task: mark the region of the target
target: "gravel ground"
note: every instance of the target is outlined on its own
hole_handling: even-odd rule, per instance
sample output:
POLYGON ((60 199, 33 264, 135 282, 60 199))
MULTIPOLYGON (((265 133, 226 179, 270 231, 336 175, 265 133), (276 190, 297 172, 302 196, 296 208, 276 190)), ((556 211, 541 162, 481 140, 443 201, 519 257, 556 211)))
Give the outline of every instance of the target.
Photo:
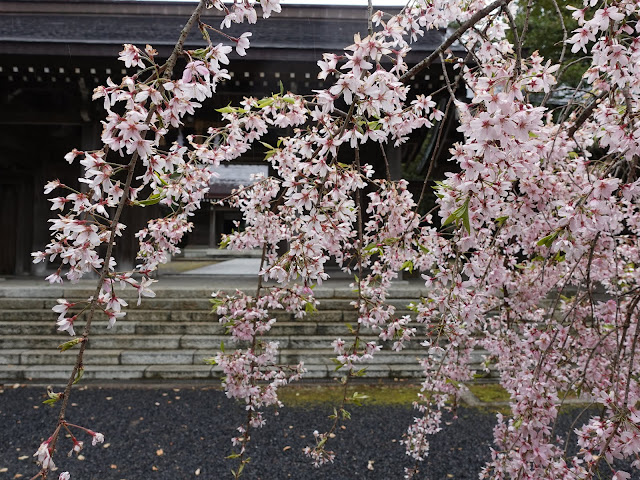
MULTIPOLYGON (((191 387, 171 388, 90 387, 73 392, 72 405, 67 416, 69 422, 89 427, 106 435, 104 445, 92 447, 86 436, 77 436, 88 443, 79 459, 56 455, 59 471, 70 470, 73 480, 212 479, 231 478, 230 469, 236 466, 233 461, 224 459, 231 451, 230 439, 244 415, 241 409, 217 390, 191 387)), ((326 405, 297 406, 281 408, 278 416, 268 415, 266 427, 254 433, 250 448, 251 462, 242 478, 253 480, 307 479, 311 480, 374 479, 401 479, 403 466, 411 466, 398 440, 412 420, 414 412, 411 408, 394 406, 365 406, 352 408, 352 418, 331 442, 337 456, 335 463, 318 469, 313 468, 300 451, 313 440, 312 430, 324 431, 329 425, 328 416, 334 407, 326 405)), ((21 478, 30 479, 38 470, 31 457, 46 434, 50 435, 58 410, 41 404, 45 390, 41 386, 0 389, 0 480, 21 478)), ((488 458, 495 415, 483 409, 460 408, 457 421, 446 416, 447 428, 432 439, 430 455, 422 468, 420 479, 439 480, 454 479, 459 480, 476 479, 479 470, 488 458)), ((61 446, 63 452, 72 447, 66 439, 61 446)), ((567 428, 571 419, 567 417, 560 422, 567 428)))
MULTIPOLYGON (((152 479, 231 478, 230 469, 235 467, 234 461, 223 458, 231 452, 230 438, 244 415, 242 410, 217 390, 198 388, 169 388, 147 389, 91 387, 74 393, 68 417, 69 422, 84 425, 105 434, 105 444, 97 447, 86 446, 81 461, 58 455, 56 459, 61 470, 70 470, 73 479, 127 480, 152 479)), ((338 454, 335 463, 319 469, 313 468, 301 451, 313 438, 312 431, 327 428, 332 407, 315 405, 282 408, 278 416, 268 415, 267 425, 253 435, 250 451, 251 462, 242 478, 249 479, 385 479, 402 478, 403 467, 409 465, 398 440, 415 413, 410 408, 384 406, 356 407, 352 408, 352 418, 334 439, 332 447, 338 454)), ((57 409, 42 405, 44 388, 23 387, 5 390, 0 395, 0 443, 3 452, 0 456, 0 479, 31 478, 38 470, 32 459, 33 453, 55 423, 57 409)), ((431 454, 423 470, 425 479, 477 479, 477 471, 487 458, 494 418, 491 414, 462 409, 459 418, 433 440, 431 454)), ((71 447, 70 442, 64 441, 63 451, 71 447)))

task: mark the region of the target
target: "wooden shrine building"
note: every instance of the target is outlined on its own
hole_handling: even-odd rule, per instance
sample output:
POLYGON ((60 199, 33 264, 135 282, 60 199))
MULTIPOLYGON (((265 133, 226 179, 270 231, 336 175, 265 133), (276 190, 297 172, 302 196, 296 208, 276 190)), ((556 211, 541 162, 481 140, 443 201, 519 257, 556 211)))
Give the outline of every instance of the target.
MULTIPOLYGON (((101 102, 91 102, 93 89, 111 77, 117 80, 128 73, 117 57, 123 43, 150 44, 166 59, 195 4, 189 2, 110 0, 3 0, 0 4, 0 223, 4 234, 0 238, 0 275, 19 275, 41 273, 44 265, 32 265, 30 252, 43 249, 49 240, 48 219, 54 216, 42 186, 54 178, 75 186, 81 169, 78 164, 68 165, 62 157, 74 147, 83 150, 98 148, 104 110, 101 102)), ((234 36, 251 30, 251 47, 244 58, 232 53, 229 69, 232 78, 218 86, 218 95, 192 118, 186 118, 182 134, 199 133, 221 119, 214 109, 231 103, 236 105, 246 96, 258 97, 280 91, 280 81, 286 90, 304 94, 327 86, 317 78, 317 61, 324 52, 342 53, 345 46, 353 44, 353 33, 367 31, 366 7, 291 6, 284 5, 281 13, 252 25, 234 25, 230 32, 234 36)), ((186 241, 188 246, 215 246, 221 233, 229 230, 231 222, 239 217, 237 212, 214 209, 208 204, 194 219, 195 229, 186 241)), ((399 148, 389 147, 387 152, 394 174, 398 176, 411 164, 416 181, 424 172, 427 155, 434 142, 424 130, 399 148)), ((241 158, 239 164, 247 166, 228 171, 226 184, 212 185, 211 198, 222 196, 253 169, 265 170, 262 151, 256 150, 241 158)), ((137 245, 131 235, 145 224, 152 209, 137 209, 123 220, 130 235, 120 246, 120 253, 133 262, 137 245)), ((412 91, 430 93, 443 84, 441 65, 435 65, 411 81, 412 91)), ((445 37, 443 31, 429 31, 413 48, 408 63, 415 63, 433 51, 445 37)), ((221 12, 210 8, 202 20, 216 27, 221 23, 221 12)), ((204 44, 196 31, 184 47, 191 50, 204 44)))

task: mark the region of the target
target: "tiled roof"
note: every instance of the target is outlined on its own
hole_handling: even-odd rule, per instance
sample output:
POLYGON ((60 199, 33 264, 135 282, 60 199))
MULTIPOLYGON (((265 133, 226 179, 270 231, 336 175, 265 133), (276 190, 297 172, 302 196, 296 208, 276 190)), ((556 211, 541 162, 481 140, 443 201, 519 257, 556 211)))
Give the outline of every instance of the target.
MULTIPOLYGON (((0 5, 0 53, 28 53, 38 46, 38 53, 79 55, 84 54, 101 55, 100 47, 130 43, 143 45, 148 43, 161 50, 174 44, 188 15, 183 4, 174 8, 162 2, 120 2, 116 0, 65 2, 64 8, 57 12, 52 8, 52 2, 31 2, 22 0, 9 2, 13 8, 0 5)), ((360 9, 362 16, 353 8, 284 6, 283 11, 288 11, 287 15, 274 15, 267 20, 259 20, 256 25, 233 25, 228 33, 237 36, 246 31, 252 31, 251 48, 271 52, 267 57, 283 51, 313 53, 313 58, 317 58, 325 51, 338 52, 353 42, 353 33, 367 34, 366 9, 360 9)), ((443 31, 430 31, 412 47, 416 53, 430 52, 440 44, 444 36, 443 31)), ((213 17, 208 10, 204 20, 218 29, 222 17, 218 11, 213 17)), ((186 48, 203 45, 196 31, 189 38, 186 48)))

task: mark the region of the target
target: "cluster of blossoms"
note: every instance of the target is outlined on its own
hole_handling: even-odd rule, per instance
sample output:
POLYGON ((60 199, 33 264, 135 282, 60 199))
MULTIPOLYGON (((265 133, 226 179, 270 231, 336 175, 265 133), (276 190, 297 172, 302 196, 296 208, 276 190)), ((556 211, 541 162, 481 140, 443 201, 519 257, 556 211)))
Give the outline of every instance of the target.
MULTIPOLYGON (((326 278, 324 266, 331 257, 346 270, 356 270, 360 277, 354 285, 360 295, 354 305, 360 315, 352 344, 338 338, 333 344, 338 364, 351 374, 385 344, 359 342, 360 327, 379 332, 382 342, 397 339, 391 348, 400 349, 416 335, 426 336, 423 391, 415 405, 422 414, 406 434, 407 453, 421 461, 429 450, 428 436, 441 429, 441 412, 475 373, 467 366, 475 349, 487 351, 487 370, 496 371, 512 399, 513 417, 498 419, 494 456, 483 473, 487 478, 593 478, 601 467, 599 459, 633 458, 639 451, 628 442, 639 434, 636 417, 638 359, 636 353, 638 232, 637 121, 637 39, 633 36, 638 8, 634 2, 619 2, 596 8, 589 4, 580 12, 599 53, 584 79, 593 86, 594 106, 575 110, 557 120, 530 99, 553 90, 557 68, 534 52, 527 58, 518 57, 504 35, 507 21, 483 19, 482 30, 468 30, 461 39, 477 63, 472 67, 460 63, 462 79, 474 94, 470 105, 454 99, 465 140, 450 151, 461 172, 449 174, 437 189, 441 230, 430 216, 420 217, 405 183, 373 179, 370 165, 338 162, 340 145, 348 143, 352 150, 369 141, 403 143, 412 130, 431 125, 442 117, 431 98, 419 94, 407 109, 408 89, 401 80, 408 69, 401 59, 409 47, 404 38, 416 39, 425 29, 442 27, 455 19, 464 22, 487 5, 476 1, 468 9, 450 2, 446 4, 413 2, 410 7, 385 22, 382 14, 373 15, 381 29, 364 38, 357 36, 344 55, 324 54, 319 77, 336 80, 308 103, 313 124, 280 141, 267 155, 279 179, 262 181, 238 197, 248 228, 228 238, 231 248, 267 248, 265 277, 284 284, 299 279, 318 282, 326 278), (552 427, 566 391, 575 391, 596 402, 613 397, 618 407, 608 409, 609 419, 596 418, 578 430, 580 453, 568 458, 552 427), (403 268, 422 271, 429 293, 414 306, 418 328, 407 318, 396 318, 393 306, 386 304, 387 289, 403 268), (369 188, 365 223, 358 232, 358 215, 363 215, 360 192, 369 188), (285 240, 290 250, 278 255, 275 245, 285 240), (593 421, 608 425, 594 435, 593 421), (394 57, 387 70, 383 58, 394 57)), ((325 447, 329 434, 316 434, 317 446, 307 450, 316 465, 334 459, 325 447)), ((617 478, 625 478, 625 472, 613 471, 617 478)))
POLYGON ((256 299, 238 291, 233 296, 214 293, 213 298, 214 311, 219 317, 219 322, 225 326, 235 348, 232 352, 224 349, 209 361, 219 366, 224 376, 223 384, 227 397, 232 398, 244 403, 247 413, 247 421, 238 428, 238 436, 232 438, 232 442, 237 451, 233 453, 234 458, 244 458, 250 437, 250 429, 261 427, 266 423, 261 409, 274 405, 282 406, 277 395, 278 388, 301 378, 305 371, 303 364, 288 365, 278 361, 278 342, 268 341, 262 338, 267 334, 276 320, 269 317, 269 309, 283 310, 294 313, 298 317, 302 316, 307 310, 315 308, 316 302, 310 289, 296 284, 289 289, 265 288, 266 294, 259 290, 256 299))
MULTIPOLYGON (((466 2, 413 0, 399 15, 374 14, 368 36, 357 35, 342 55, 327 52, 319 62, 319 78, 333 81, 310 99, 283 92, 265 99, 247 98, 239 106, 220 109, 226 125, 162 152, 158 149, 163 134, 215 92, 216 83, 229 75, 223 67, 232 48, 221 44, 191 53, 180 81, 139 74, 95 91, 108 110, 101 151, 69 153, 68 161, 81 156, 88 190, 53 199, 53 208, 69 212, 53 221, 54 240, 35 260, 61 258, 70 281, 105 266, 97 247, 111 241, 124 227, 107 219, 124 194, 138 205, 165 204, 173 213, 140 231, 140 263, 134 273, 116 273, 112 257, 97 301, 114 323, 126 304, 112 292, 115 280, 150 295, 148 274, 177 249, 176 244, 190 227, 188 216, 198 208, 217 166, 248 151, 270 128, 291 129, 293 134, 265 147, 275 178, 256 178, 253 185, 240 188, 229 202, 242 211, 246 228, 224 238, 229 249, 262 249, 261 283, 255 298, 241 292, 215 297, 215 309, 237 348, 219 353, 213 360, 222 368, 227 395, 245 402, 249 418, 233 441, 244 456, 250 429, 263 425, 262 407, 279 404, 276 389, 303 374, 303 365, 288 367, 278 361, 277 344, 264 338, 275 322, 268 310, 283 309, 301 317, 316 306, 311 287, 327 279, 326 264, 332 259, 346 272, 355 273, 357 324, 349 341, 335 339, 336 362, 348 378, 361 374, 360 366, 384 348, 399 350, 418 338, 424 348, 422 389, 415 405, 420 414, 403 439, 408 455, 420 462, 429 453, 429 436, 442 429, 442 416, 475 373, 468 363, 477 349, 486 352, 486 372, 495 374, 511 397, 511 415, 498 417, 493 455, 481 474, 484 479, 596 479, 606 467, 617 480, 631 477, 613 463, 640 455, 638 326, 640 242, 638 158, 640 151, 639 3, 630 0, 588 1, 573 13, 581 26, 568 41, 574 52, 590 48, 593 62, 582 80, 588 91, 555 115, 545 106, 555 86, 558 68, 534 52, 525 58, 504 36, 513 10, 507 0, 466 2), (444 28, 455 21, 463 25, 456 36, 475 63, 450 58, 459 75, 453 85, 443 64, 450 104, 457 108, 463 140, 449 151, 459 170, 437 184, 438 217, 419 214, 421 200, 414 200, 405 181, 393 181, 360 159, 360 146, 370 143, 402 145, 414 130, 433 127, 444 118, 431 95, 411 92, 406 83, 414 72, 404 61, 412 43, 430 29, 444 28), (579 452, 572 456, 554 430, 559 409, 569 391, 602 406, 602 412, 574 430, 579 452), (415 317, 399 316, 387 300, 390 286, 403 270, 420 272, 429 292, 411 306, 415 317), (147 170, 136 187, 113 180, 130 169, 106 158, 117 153, 138 156, 147 170), (463 81, 473 98, 469 104, 458 100, 453 90, 463 81), (362 342, 364 332, 379 335, 376 340, 362 342), (114 104, 124 105, 124 115, 112 112, 114 104), (356 156, 341 154, 349 147, 356 156)), ((257 20, 252 1, 234 2, 230 10, 217 0, 211 4, 226 11, 223 24, 257 20)), ((316 445, 305 450, 317 466, 333 460, 334 453, 326 449, 332 430, 314 434, 316 445)), ((153 67, 155 51, 127 46, 120 56, 128 66, 153 67)), ((73 334, 74 304, 62 299, 55 308, 61 329, 73 334)), ((263 16, 280 10, 276 1, 262 0, 263 16)), ((234 39, 237 52, 244 55, 250 34, 234 39)), ((407 478, 419 471, 417 466, 406 469, 407 478)), ((65 186, 53 181, 46 190, 65 186)), ((61 281, 59 271, 49 281, 61 281)))
MULTIPOLYGON (((64 429, 67 434, 69 435, 73 445, 72 449, 68 452, 68 456, 78 455, 84 446, 84 442, 78 440, 72 433, 71 428, 75 428, 91 436, 92 442, 92 447, 105 442, 103 433, 96 432, 80 426, 62 422, 59 426, 55 433, 46 440, 42 442, 38 449, 33 456, 36 457, 36 461, 41 467, 43 471, 55 471, 57 468, 52 457, 52 444, 55 443, 55 438, 60 430, 64 429)), ((59 476, 59 480, 70 480, 70 476, 69 472, 62 472, 59 476)), ((49 394, 54 396, 60 394, 49 394)))
MULTIPOLYGON (((34 263, 60 260, 60 267, 46 279, 51 283, 62 283, 65 278, 75 283, 88 274, 97 274, 100 279, 95 295, 83 301, 70 301, 61 297, 53 310, 58 315, 57 328, 75 337, 74 323, 80 318, 86 320, 83 334, 62 346, 63 351, 81 344, 80 356, 84 351, 95 309, 105 311, 110 329, 125 315, 126 302, 116 292, 116 285, 137 290, 139 305, 142 296, 153 297, 151 273, 180 249, 176 246, 192 227, 189 218, 198 209, 221 161, 234 159, 250 148, 246 138, 235 144, 233 133, 224 146, 214 149, 224 132, 211 129, 205 138, 188 138, 188 146, 176 143, 164 149, 164 137, 171 128, 180 129, 184 115, 190 115, 215 93, 218 83, 231 77, 225 67, 233 50, 240 56, 246 55, 251 34, 247 32, 236 38, 218 31, 231 45, 212 42, 208 30, 213 28, 200 22, 200 13, 204 7, 224 10, 226 15, 221 28, 246 20, 254 24, 257 17, 255 6, 260 3, 264 19, 280 11, 279 0, 245 1, 234 4, 230 11, 220 0, 208 0, 201 3, 183 31, 183 36, 166 64, 156 63, 157 52, 149 45, 142 49, 126 43, 119 58, 127 68, 140 69, 135 75, 125 77, 118 83, 109 78, 106 85, 94 89, 93 100, 102 100, 106 112, 101 139, 104 147, 93 151, 72 150, 64 157, 68 163, 79 162, 83 169, 79 190, 55 180, 45 185, 45 195, 55 191, 64 192, 51 200, 51 210, 60 212, 51 222, 52 240, 43 251, 33 253, 34 263), (150 220, 147 227, 134 234, 139 241, 138 264, 130 271, 118 271, 113 248, 126 226, 119 221, 124 205, 143 207, 159 205, 169 213, 161 218, 150 220), (182 51, 182 44, 190 28, 197 21, 208 46, 195 51, 182 51), (186 57, 187 62, 179 79, 170 78, 178 55, 186 57)), ((62 427, 68 431, 69 424, 61 420, 55 432, 36 452, 42 476, 55 469, 52 455, 62 427)), ((255 357, 255 361, 262 366, 272 361, 272 345, 264 344, 264 354, 255 357)), ((285 378, 277 372, 269 378, 272 390, 298 375, 293 373, 285 378)), ((53 395, 52 404, 63 399, 64 412, 71 382, 64 393, 53 395)), ((78 426, 91 435, 94 443, 103 441, 102 435, 78 426)), ((80 369, 74 369, 73 380, 78 380, 83 366, 80 359, 80 369)), ((72 436, 76 453, 83 446, 72 436)), ((64 471, 59 479, 68 480, 69 473, 64 471)), ((262 403, 272 404, 265 395, 262 403)), ((267 130, 256 125, 260 134, 267 130)), ((270 109, 277 116, 278 107, 270 109)), ((262 375, 255 381, 268 379, 262 375)))
MULTIPOLYGON (((233 159, 248 149, 246 142, 213 152, 210 146, 219 133, 214 131, 202 145, 189 138, 189 146, 175 144, 162 151, 163 140, 170 127, 179 128, 185 115, 194 113, 204 100, 214 95, 218 82, 231 77, 226 69, 233 47, 222 43, 214 45, 204 25, 200 25, 208 45, 206 49, 184 52, 188 60, 180 79, 175 80, 159 74, 163 69, 156 61, 157 52, 149 45, 143 50, 127 43, 118 58, 128 67, 138 67, 141 71, 116 83, 109 78, 106 85, 94 89, 93 100, 102 99, 107 115, 103 123, 102 148, 95 151, 72 150, 64 157, 70 164, 77 160, 83 166, 84 176, 79 179, 82 192, 55 180, 45 185, 45 195, 59 189, 70 193, 51 199, 53 211, 60 210, 57 218, 51 220, 52 240, 43 251, 33 253, 34 262, 62 260, 60 268, 46 279, 52 283, 61 283, 65 277, 74 283, 87 274, 101 271, 106 264, 108 271, 98 302, 109 316, 111 326, 121 313, 120 305, 126 305, 114 295, 112 284, 118 280, 122 286, 133 286, 140 294, 151 296, 149 275, 172 254, 179 253, 177 245, 192 226, 188 219, 199 207, 221 161, 233 159), (148 226, 135 234, 140 244, 138 258, 140 262, 133 271, 121 273, 115 271, 118 262, 112 256, 107 260, 100 255, 101 248, 114 242, 126 226, 111 219, 117 208, 125 199, 128 204, 144 207, 158 204, 171 211, 169 215, 148 222, 148 226), (138 159, 145 172, 132 180, 131 175, 138 159), (134 156, 132 163, 122 163, 121 158, 127 155, 134 156)), ((226 10, 225 25, 242 22, 246 16, 250 23, 255 23, 256 15, 253 2, 236 3, 230 12, 220 1, 216 0, 207 6, 226 10)), ((244 55, 249 43, 246 34, 238 38, 224 36, 234 44, 237 54, 244 55)), ((279 1, 263 0, 261 4, 265 18, 280 10, 279 1)), ((61 323, 71 304, 62 299, 54 311, 61 314, 61 323)), ((60 326, 73 335, 73 330, 68 321, 60 326)))

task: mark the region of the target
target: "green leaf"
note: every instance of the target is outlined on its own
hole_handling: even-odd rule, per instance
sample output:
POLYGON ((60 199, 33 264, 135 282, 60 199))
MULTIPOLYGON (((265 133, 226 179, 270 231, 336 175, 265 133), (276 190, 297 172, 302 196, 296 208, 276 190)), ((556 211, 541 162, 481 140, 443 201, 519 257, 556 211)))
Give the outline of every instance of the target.
POLYGON ((82 367, 80 367, 73 382, 73 384, 75 384, 79 383, 83 376, 84 372, 84 368, 82 367))
POLYGON ((223 301, 225 300, 218 298, 213 298, 209 300, 212 305, 212 312, 216 313, 215 312, 215 308, 216 309, 225 302, 223 301))
POLYGON ((49 398, 48 399, 43 401, 43 404, 45 404, 53 407, 57 402, 63 398, 63 394, 61 393, 56 393, 48 389, 47 392, 49 398))
POLYGON ((163 186, 167 186, 169 184, 164 180, 163 180, 158 172, 155 172, 155 175, 157 179, 163 186))
POLYGON ((405 270, 410 272, 411 273, 413 272, 414 266, 413 261, 409 260, 408 260, 404 262, 401 267, 401 270, 405 270))
POLYGON ((336 369, 335 367, 334 371, 337 371, 344 367, 344 364, 340 362, 340 361, 335 358, 331 358, 331 360, 335 365, 336 363, 336 369))
POLYGON ((418 248, 423 254, 429 254, 430 252, 430 250, 423 245, 419 244, 418 245, 417 244, 418 248))
POLYGON ((82 337, 77 337, 58 346, 58 349, 62 352, 66 351, 72 348, 82 342, 82 337))
POLYGON ((164 194, 155 194, 151 195, 145 200, 137 201, 133 201, 134 205, 141 206, 148 206, 157 204, 166 197, 166 194, 162 193, 164 194))
POLYGON ((465 203, 465 208, 462 213, 462 219, 463 225, 469 234, 471 232, 469 216, 469 199, 468 197, 465 203))
POLYGON ((469 215, 469 207, 470 197, 467 197, 464 203, 453 212, 447 218, 442 225, 445 226, 454 222, 457 224, 458 220, 462 220, 463 225, 468 232, 471 232, 470 226, 469 215))
POLYGON ((232 105, 230 104, 225 107, 218 109, 216 109, 217 112, 225 114, 226 113, 234 113, 238 110, 235 108, 230 106, 232 105))
POLYGON ((456 214, 456 211, 453 212, 453 213, 448 216, 445 220, 442 225, 445 226, 450 224, 456 221, 458 218, 456 214))
POLYGON ((564 252, 558 252, 554 255, 553 260, 559 263, 565 261, 566 256, 564 252))
POLYGON ((502 216, 495 219, 495 220, 498 225, 501 226, 504 224, 509 217, 510 216, 502 216))
POLYGON ((518 428, 522 425, 523 421, 521 417, 520 417, 513 423, 513 427, 517 429, 518 428))
POLYGON ((205 59, 208 52, 208 49, 200 48, 202 49, 198 49, 191 51, 190 52, 190 56, 191 54, 192 58, 205 59))
POLYGON ((312 313, 317 312, 317 309, 314 303, 310 302, 307 302, 305 305, 305 312, 308 314, 312 313))
POLYGON ((369 396, 355 391, 350 400, 353 403, 358 406, 362 406, 362 401, 368 398, 369 398, 369 396))
POLYGON ((274 147, 269 144, 265 142, 260 141, 261 144, 266 148, 270 150, 274 150, 276 148, 274 147))
POLYGON ((290 97, 283 97, 282 100, 287 103, 290 104, 295 104, 295 99, 290 97))
POLYGON ((379 244, 375 243, 369 243, 363 250, 363 251, 370 254, 377 253, 382 253, 382 249, 381 249, 379 244))
POLYGON ((274 101, 274 98, 270 97, 260 100, 257 105, 259 109, 260 108, 264 108, 273 105, 274 101))
POLYGON ((559 233, 559 230, 557 230, 539 240, 537 243, 538 246, 545 246, 549 248, 552 246, 554 240, 558 237, 559 233))

